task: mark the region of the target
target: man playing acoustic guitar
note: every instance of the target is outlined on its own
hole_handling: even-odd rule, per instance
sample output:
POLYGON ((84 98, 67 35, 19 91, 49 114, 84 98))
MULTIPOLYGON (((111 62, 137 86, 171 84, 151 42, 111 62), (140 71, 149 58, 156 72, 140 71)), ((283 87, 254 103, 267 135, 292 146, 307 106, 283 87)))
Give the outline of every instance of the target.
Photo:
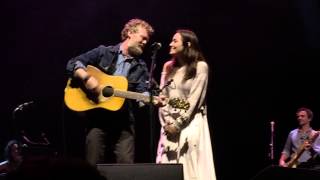
POLYGON ((313 113, 310 109, 302 107, 297 110, 296 114, 299 125, 299 127, 291 131, 288 136, 287 140, 281 155, 279 162, 279 166, 284 167, 296 168, 297 167, 308 167, 305 164, 313 161, 320 156, 320 142, 319 131, 316 131, 311 128, 310 123, 313 117, 313 113))
MULTIPOLYGON (((96 98, 101 92, 104 87, 101 87, 101 83, 97 77, 90 73, 88 65, 93 66, 105 73, 112 76, 123 76, 128 80, 127 84, 128 90, 141 93, 149 91, 147 88, 148 72, 145 61, 139 58, 154 31, 153 27, 145 21, 140 19, 132 19, 124 25, 121 34, 122 42, 114 46, 107 46, 101 45, 98 47, 69 60, 67 66, 67 72, 70 78, 77 80, 79 85, 83 87, 84 91, 88 96, 93 95, 84 105, 94 105, 99 103, 96 98)), ((98 163, 134 163, 134 134, 134 116, 133 109, 137 101, 133 101, 127 100, 121 109, 115 108, 110 111, 103 110, 102 108, 93 109, 86 112, 89 121, 89 125, 86 140, 86 159, 90 164, 95 165, 98 163)), ((66 104, 71 110, 70 105, 80 103, 81 99, 65 97, 66 104)), ((110 106, 114 105, 111 101, 110 106)), ((116 81, 115 83, 121 83, 116 81)))

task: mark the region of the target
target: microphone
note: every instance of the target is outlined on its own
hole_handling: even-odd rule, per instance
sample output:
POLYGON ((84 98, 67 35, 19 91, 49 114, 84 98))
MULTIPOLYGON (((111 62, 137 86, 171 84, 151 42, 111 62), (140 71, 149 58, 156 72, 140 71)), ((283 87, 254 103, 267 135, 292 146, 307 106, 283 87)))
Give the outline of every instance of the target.
POLYGON ((107 86, 105 87, 104 87, 102 91, 102 95, 105 97, 109 97, 113 95, 114 93, 114 89, 112 87, 108 86, 107 86))
POLYGON ((271 132, 274 132, 274 126, 275 122, 273 121, 270 122, 271 126, 271 132))
POLYGON ((162 46, 161 43, 157 42, 154 42, 151 46, 152 50, 155 51, 159 50, 162 46))
POLYGON ((163 86, 160 90, 160 92, 164 90, 163 89, 170 85, 173 81, 173 79, 171 79, 167 81, 165 85, 163 85, 163 86))
POLYGON ((173 79, 171 79, 167 81, 163 88, 164 88, 170 85, 173 81, 173 79))

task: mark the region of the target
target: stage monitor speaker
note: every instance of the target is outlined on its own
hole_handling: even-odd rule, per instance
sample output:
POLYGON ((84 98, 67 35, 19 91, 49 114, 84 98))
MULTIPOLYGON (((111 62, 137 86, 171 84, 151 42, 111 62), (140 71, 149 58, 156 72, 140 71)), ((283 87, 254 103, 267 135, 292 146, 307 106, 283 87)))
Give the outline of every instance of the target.
POLYGON ((316 179, 320 179, 320 171, 318 170, 313 170, 298 168, 287 168, 276 166, 271 166, 267 167, 258 173, 252 180, 274 180, 278 179, 289 180, 297 180, 316 179))
POLYGON ((97 168, 101 174, 103 176, 108 180, 183 180, 183 168, 182 164, 166 164, 143 163, 139 164, 97 164, 97 168))

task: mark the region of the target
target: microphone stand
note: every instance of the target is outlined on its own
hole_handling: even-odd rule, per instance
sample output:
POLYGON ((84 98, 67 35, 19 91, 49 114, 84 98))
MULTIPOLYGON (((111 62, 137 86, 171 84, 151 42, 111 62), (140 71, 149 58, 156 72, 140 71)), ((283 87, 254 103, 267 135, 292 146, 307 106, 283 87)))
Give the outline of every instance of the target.
POLYGON ((19 138, 18 128, 17 113, 19 112, 21 113, 24 109, 27 106, 32 103, 34 102, 32 101, 28 102, 27 102, 20 104, 17 106, 16 107, 12 112, 12 123, 13 135, 15 138, 19 138))
POLYGON ((154 114, 155 108, 153 104, 154 99, 153 97, 154 93, 153 84, 153 73, 156 66, 156 58, 158 49, 156 48, 155 47, 152 51, 151 62, 149 75, 148 86, 148 90, 150 94, 149 114, 150 122, 149 120, 150 126, 150 154, 151 162, 155 161, 155 152, 156 154, 155 147, 155 142, 154 137, 155 137, 154 133, 155 125, 154 119, 155 121, 154 114))
POLYGON ((18 134, 17 123, 17 118, 16 120, 17 116, 17 112, 22 110, 22 105, 20 105, 16 107, 12 112, 12 124, 11 124, 13 131, 13 136, 16 138, 18 138, 18 134))
POLYGON ((270 129, 270 142, 269 146, 270 150, 269 149, 270 153, 269 151, 269 156, 271 164, 272 165, 274 165, 274 126, 275 122, 273 121, 271 121, 270 124, 271 128, 270 129))

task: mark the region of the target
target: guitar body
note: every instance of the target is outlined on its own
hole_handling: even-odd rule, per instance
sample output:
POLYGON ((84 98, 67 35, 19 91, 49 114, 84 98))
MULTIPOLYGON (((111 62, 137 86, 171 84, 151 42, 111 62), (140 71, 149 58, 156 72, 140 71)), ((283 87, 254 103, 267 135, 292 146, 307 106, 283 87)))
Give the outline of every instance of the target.
MULTIPOLYGON (((118 110, 124 105, 125 98, 112 96, 106 98, 102 96, 102 93, 98 98, 98 102, 95 102, 89 99, 87 95, 81 87, 72 87, 72 81, 71 77, 68 81, 64 91, 64 101, 68 108, 74 111, 85 111, 96 108, 103 108, 107 110, 114 111, 118 110)), ((101 89, 104 87, 109 86, 116 90, 121 90, 126 91, 128 88, 128 82, 126 78, 122 76, 114 76, 108 75, 104 73, 97 68, 89 65, 87 69, 88 74, 96 78, 100 85, 101 89)))
MULTIPOLYGON (((295 153, 296 154, 292 154, 294 155, 292 156, 290 161, 288 162, 287 163, 287 167, 292 168, 297 168, 297 167, 299 164, 298 160, 300 156, 301 155, 299 155, 295 153)), ((302 155, 302 152, 301 153, 302 155)))

